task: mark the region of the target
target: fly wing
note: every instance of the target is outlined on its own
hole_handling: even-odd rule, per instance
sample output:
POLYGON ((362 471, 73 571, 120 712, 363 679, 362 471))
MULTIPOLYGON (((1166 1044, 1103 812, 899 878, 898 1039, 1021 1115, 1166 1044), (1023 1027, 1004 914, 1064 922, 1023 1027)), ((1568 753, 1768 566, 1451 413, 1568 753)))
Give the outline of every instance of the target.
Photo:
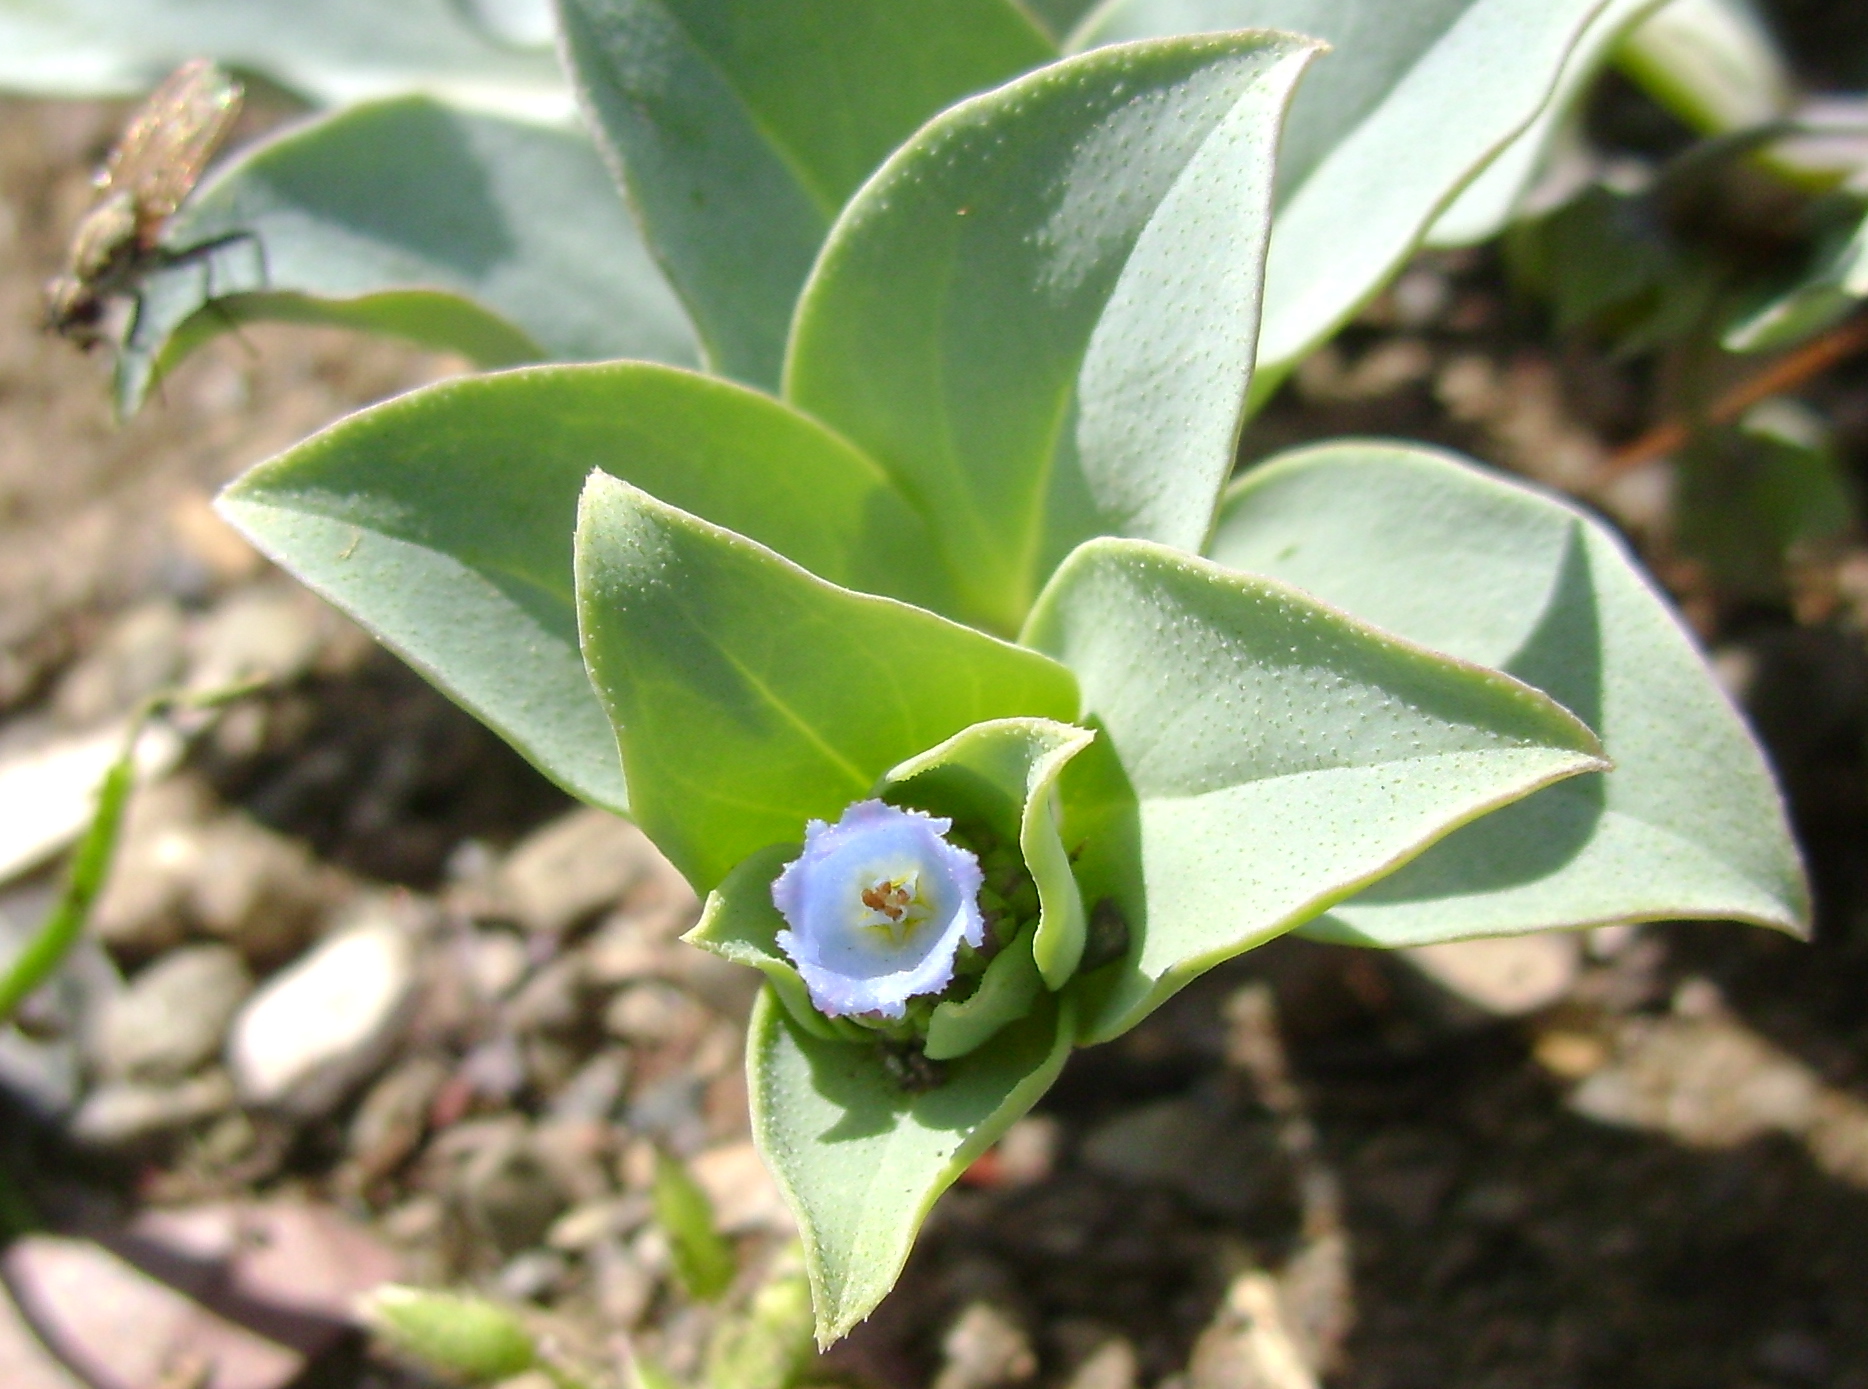
POLYGON ((126 192, 135 208, 140 237, 148 243, 197 182, 205 166, 227 134, 241 106, 241 85, 209 60, 195 58, 172 73, 138 109, 108 157, 99 179, 100 196, 126 192))

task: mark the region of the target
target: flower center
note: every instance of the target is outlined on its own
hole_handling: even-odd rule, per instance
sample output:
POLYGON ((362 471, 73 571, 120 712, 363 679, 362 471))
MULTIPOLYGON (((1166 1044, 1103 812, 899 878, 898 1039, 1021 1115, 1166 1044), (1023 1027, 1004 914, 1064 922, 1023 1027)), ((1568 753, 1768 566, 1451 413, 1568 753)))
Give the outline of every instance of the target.
POLYGON ((911 870, 897 876, 877 878, 861 888, 858 893, 863 909, 856 922, 864 929, 885 933, 894 945, 900 946, 918 926, 933 915, 934 908, 921 893, 918 870, 911 870))

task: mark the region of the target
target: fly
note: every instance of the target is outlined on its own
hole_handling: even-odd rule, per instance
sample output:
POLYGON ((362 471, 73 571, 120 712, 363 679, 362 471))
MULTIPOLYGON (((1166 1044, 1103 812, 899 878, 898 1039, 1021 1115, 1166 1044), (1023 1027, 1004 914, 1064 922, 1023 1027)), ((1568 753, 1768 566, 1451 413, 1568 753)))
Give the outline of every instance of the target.
POLYGON ((239 111, 243 94, 240 84, 211 61, 196 58, 174 71, 134 114, 95 179, 96 196, 74 234, 63 272, 46 287, 46 326, 87 349, 103 340, 101 325, 109 299, 138 296, 142 280, 153 270, 202 258, 217 247, 251 234, 235 233, 180 250, 162 245, 160 238, 169 221, 227 135, 239 111))

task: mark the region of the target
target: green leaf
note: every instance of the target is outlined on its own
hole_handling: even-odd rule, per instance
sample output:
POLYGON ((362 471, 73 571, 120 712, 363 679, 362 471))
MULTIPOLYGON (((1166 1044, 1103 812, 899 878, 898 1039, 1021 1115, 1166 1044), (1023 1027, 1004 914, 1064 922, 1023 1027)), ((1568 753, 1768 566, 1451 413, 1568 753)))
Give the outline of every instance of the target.
POLYGON ((1413 863, 1304 929, 1306 935, 1386 946, 1643 919, 1728 917, 1800 932, 1809 920, 1807 891, 1782 808, 1764 759, 1677 620, 1608 530, 1575 507, 1427 449, 1351 442, 1298 451, 1255 469, 1231 490, 1211 548, 1216 560, 1297 584, 1358 616, 1465 659, 1501 669, 1546 691, 1597 730, 1616 766, 1608 775, 1562 783, 1461 830, 1413 863))
POLYGON ((1579 141, 1581 136, 1574 128, 1581 102, 1618 43, 1657 8, 1679 0, 1609 0, 1588 23, 1564 61, 1552 94, 1536 118, 1503 148, 1436 218, 1425 240, 1435 247, 1470 246, 1491 238, 1510 223, 1562 140, 1579 141))
POLYGON ((801 1250, 787 1250, 742 1314, 720 1322, 708 1346, 702 1383, 709 1389, 787 1389, 798 1382, 799 1374, 813 1357, 813 1319, 808 1279, 803 1272, 801 1250))
POLYGON ((753 1133, 760 1151, 795 1214, 803 1238, 820 1345, 844 1335, 873 1309, 895 1282, 918 1228, 937 1197, 1049 1088, 1068 1055, 1075 1026, 1068 995, 1041 994, 1031 1014, 979 1050, 945 1065, 942 1083, 917 1093, 903 1091, 875 1047, 827 1041, 802 1031, 767 991, 755 1006, 750 1027, 748 1057, 753 1133))
POLYGON ((565 0, 561 10, 569 59, 583 99, 624 177, 653 245, 698 325, 714 368, 757 385, 776 386, 793 306, 832 220, 854 189, 917 126, 954 101, 1054 56, 1054 50, 1031 20, 1007 0, 742 0, 565 0))
POLYGON ((128 801, 136 781, 136 746, 145 721, 139 717, 132 721, 121 753, 112 761, 95 791, 95 810, 72 854, 62 889, 40 926, 13 957, 0 966, 0 1026, 5 1026, 19 1006, 50 978, 85 932, 93 906, 107 883, 128 801))
POLYGON ((1679 552, 1705 564, 1723 592, 1734 597, 1770 601, 1786 597, 1786 564, 1798 558, 1838 552, 1855 522, 1855 511, 1831 431, 1822 417, 1798 402, 1776 396, 1753 407, 1736 426, 1701 428, 1675 456, 1674 539, 1679 552))
POLYGON ((984 821, 1007 843, 1016 843, 1038 891, 1040 911, 1034 955, 1047 986, 1060 989, 1077 968, 1084 946, 1085 916, 1082 901, 1058 827, 1057 782, 1068 763, 1094 739, 1092 731, 1040 719, 1008 719, 979 724, 891 770, 883 780, 880 794, 901 804, 984 821))
MULTIPOLYGON (((51 977, 84 934, 97 900, 107 886, 126 810, 139 773, 151 770, 142 737, 152 718, 179 709, 203 710, 218 707, 254 692, 258 683, 244 678, 233 684, 186 691, 162 690, 146 698, 130 716, 118 755, 109 763, 93 791, 94 809, 69 857, 62 886, 40 926, 0 968, 0 1028, 5 1025, 19 1006, 51 977)), ((21 1227, 5 1213, 8 1196, 0 1190, 0 1228, 21 1227)))
POLYGON ((1022 0, 1023 6, 1039 23, 1045 31, 1061 42, 1096 8, 1097 0, 1022 0))
POLYGON ((524 1373, 536 1363, 535 1340, 514 1313, 484 1298, 441 1292, 390 1283, 372 1290, 362 1305, 369 1324, 394 1345, 444 1373, 477 1384, 488 1384, 524 1373))
POLYGON ((1725 332, 1721 345, 1732 352, 1761 352, 1782 349, 1808 339, 1841 321, 1868 299, 1868 218, 1863 219, 1818 251, 1810 268, 1785 290, 1744 315, 1725 332))
POLYGON ((186 59, 205 57, 266 76, 316 102, 341 103, 418 91, 484 109, 537 119, 567 120, 574 112, 570 93, 552 54, 548 12, 517 26, 490 22, 486 0, 401 0, 391 7, 376 0, 62 0, 6 0, 0 7, 0 87, 39 95, 94 98, 139 95, 186 59))
POLYGON ((940 115, 899 152, 845 209, 800 303, 786 369, 786 395, 864 447, 922 502, 973 614, 994 630, 1014 631, 1052 568, 1082 538, 1115 531, 1197 548, 1210 522, 1214 496, 1231 466, 1250 371, 1279 116, 1313 48, 1302 40, 1252 33, 1109 48, 1056 64, 940 115))
POLYGON ((1546 215, 1521 221, 1506 244, 1514 283, 1548 300, 1560 332, 1586 326, 1615 339, 1626 353, 1629 343, 1649 343, 1667 338, 1675 328, 1694 324, 1702 307, 1700 261, 1688 255, 1669 231, 1657 200, 1645 194, 1624 192, 1592 183, 1546 215))
MULTIPOLYGON (((980 723, 889 770, 872 790, 889 801, 984 826, 1008 844, 1017 844, 1038 889, 1039 921, 995 955, 970 998, 936 1004, 929 1021, 925 1052, 934 1059, 948 1059, 972 1050, 1025 1012, 1042 984, 1061 989, 1082 955, 1085 930, 1082 901, 1057 827, 1056 782, 1069 761, 1094 739, 1091 731, 1041 718, 1009 718, 980 723)), ((732 961, 760 969, 799 1027, 827 1040, 859 1040, 870 1034, 853 1022, 825 1017, 811 1005, 803 980, 775 942, 785 923, 772 903, 771 886, 784 866, 798 855, 801 846, 795 842, 760 849, 734 868, 709 896, 700 921, 683 939, 732 961)))
POLYGON ((1395 868, 1459 826, 1556 780, 1604 767, 1594 735, 1552 700, 1506 676, 1426 650, 1357 621, 1293 588, 1145 542, 1105 539, 1087 543, 1061 567, 1032 615, 1024 640, 1074 669, 1099 740, 1064 773, 1065 839, 1087 844, 1076 868, 1087 901, 1111 898, 1129 928, 1129 952, 1115 967, 1086 975, 1086 1039, 1116 1036, 1205 969, 1300 923, 1395 868))
POLYGON ((376 634, 575 795, 620 812, 628 808, 613 730, 589 683, 577 645, 571 548, 579 494, 593 466, 636 483, 688 510, 752 536, 832 581, 943 605, 938 570, 900 560, 931 549, 919 518, 870 462, 810 420, 766 396, 713 378, 640 363, 538 368, 447 382, 359 413, 253 470, 222 494, 220 510, 264 551, 376 634))
MULTIPOLYGON (((834 820, 890 767, 981 720, 1026 715, 1068 720, 1076 714, 1077 692, 1069 672, 1040 656, 897 601, 856 593, 820 579, 753 541, 674 508, 623 482, 593 473, 580 502, 575 558, 580 632, 587 666, 617 730, 635 818, 698 890, 710 891, 741 858, 772 843, 795 841, 811 816, 834 820)), ((903 564, 925 563, 925 556, 903 552, 903 564)))
POLYGON ((1266 266, 1255 398, 1263 398, 1282 372, 1336 330, 1386 282, 1461 188, 1541 112, 1569 55, 1602 0, 1244 0, 1114 0, 1070 39, 1073 47, 1161 34, 1265 26, 1310 34, 1333 45, 1304 82, 1288 118, 1280 161, 1278 209, 1266 266))
POLYGON ((677 1275, 689 1296, 701 1301, 713 1301, 726 1291, 737 1271, 733 1248, 717 1229, 711 1204, 706 1194, 679 1160, 658 1150, 652 1192, 656 1220, 666 1236, 677 1275))
POLYGON ((189 258, 150 277, 119 364, 118 395, 126 414, 189 349, 239 322, 271 318, 362 327, 465 353, 487 366, 537 358, 584 359, 629 356, 684 363, 697 360, 691 327, 646 250, 589 139, 581 134, 451 109, 425 97, 367 103, 299 126, 246 152, 214 176, 165 233, 171 252, 223 242, 205 258, 189 258))
POLYGON ((963 1000, 945 1000, 935 1006, 929 1017, 923 1052, 932 1060, 943 1061, 966 1055, 980 1047, 1008 1025, 1026 1016, 1045 983, 1032 954, 1036 927, 1028 927, 990 961, 974 992, 963 1000))
POLYGON ((1617 54, 1618 65, 1660 103, 1696 130, 1716 134, 1762 125, 1783 116, 1793 105, 1796 83, 1761 14, 1746 0, 1671 0, 1626 35, 1617 54))

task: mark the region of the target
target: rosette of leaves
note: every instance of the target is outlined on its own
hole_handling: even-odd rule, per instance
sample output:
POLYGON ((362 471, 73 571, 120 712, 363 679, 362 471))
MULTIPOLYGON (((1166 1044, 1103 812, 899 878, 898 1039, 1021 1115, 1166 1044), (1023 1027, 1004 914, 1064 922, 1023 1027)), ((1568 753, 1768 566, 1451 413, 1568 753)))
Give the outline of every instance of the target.
POLYGON ((1316 44, 1287 34, 1248 32, 1146 40, 1095 48, 949 108, 908 138, 837 214, 789 321, 778 393, 648 362, 535 367, 444 383, 355 416, 246 475, 220 504, 259 546, 378 634, 576 795, 636 819, 708 901, 694 941, 766 973, 748 1049, 755 1136, 801 1227, 821 1339, 842 1335, 888 1292, 930 1203, 1049 1086, 1073 1046, 1118 1036, 1201 971, 1290 929, 1381 945, 1686 914, 1803 929, 1805 889, 1767 768, 1677 621, 1604 528, 1563 504, 1443 454, 1351 443, 1274 460, 1226 491, 1256 358, 1281 122, 1316 44), (955 822, 994 894, 990 948, 901 1035, 818 1013, 782 948, 771 886, 816 820, 872 798, 955 822))

